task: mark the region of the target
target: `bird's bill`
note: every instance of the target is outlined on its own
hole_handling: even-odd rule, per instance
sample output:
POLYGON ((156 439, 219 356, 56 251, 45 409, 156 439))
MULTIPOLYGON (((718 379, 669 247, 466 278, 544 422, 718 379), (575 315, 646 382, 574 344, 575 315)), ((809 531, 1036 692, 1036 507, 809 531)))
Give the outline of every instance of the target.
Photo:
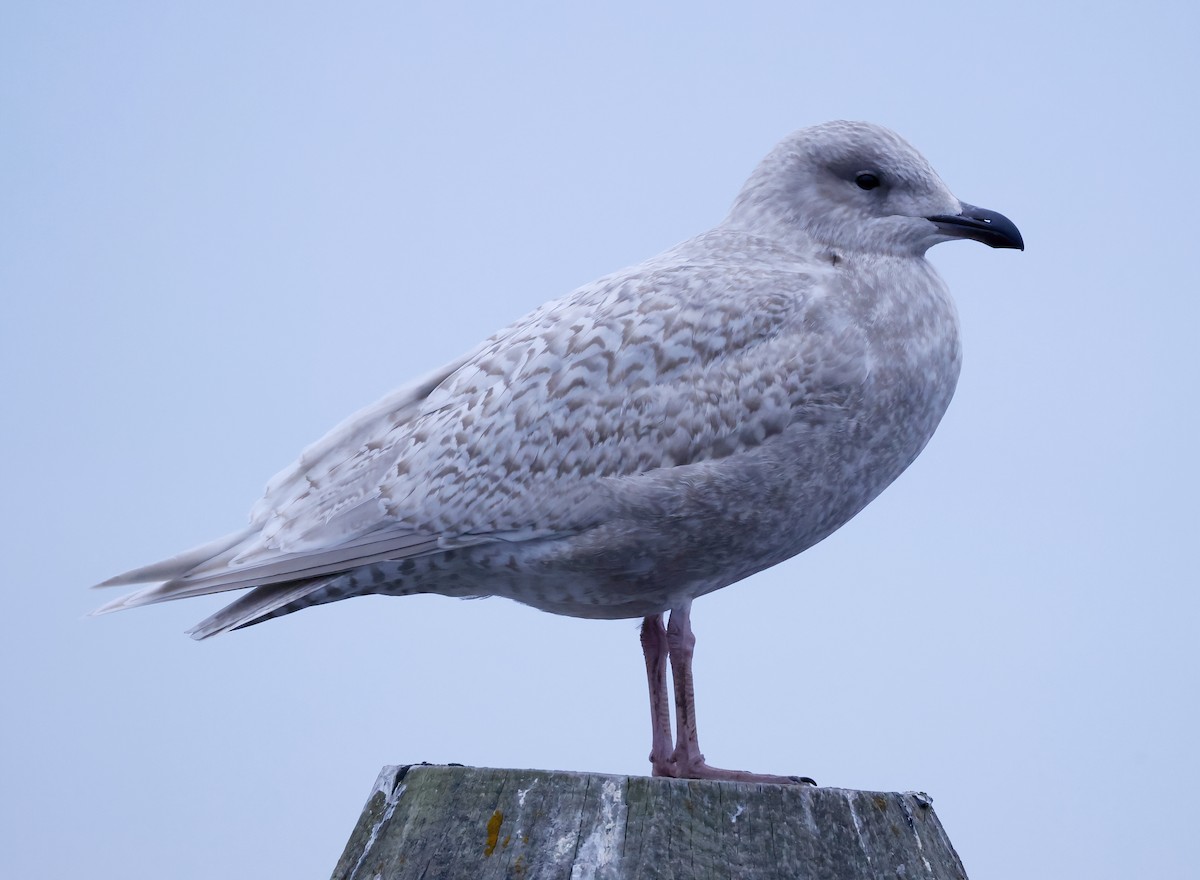
POLYGON ((926 218, 936 225, 943 234, 956 238, 973 239, 994 248, 1010 248, 1024 250, 1023 239, 1019 230, 1013 222, 1000 213, 962 203, 962 213, 955 215, 937 215, 926 218))

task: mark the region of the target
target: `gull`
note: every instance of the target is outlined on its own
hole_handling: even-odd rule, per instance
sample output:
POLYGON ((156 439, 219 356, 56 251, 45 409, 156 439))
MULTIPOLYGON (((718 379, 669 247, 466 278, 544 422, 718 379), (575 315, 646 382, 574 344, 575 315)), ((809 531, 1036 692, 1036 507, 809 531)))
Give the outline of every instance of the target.
POLYGON ((899 476, 928 443, 952 398, 962 361, 957 316, 947 288, 924 256, 935 243, 967 238, 996 248, 1024 248, 1018 228, 1003 215, 958 201, 922 156, 897 134, 872 123, 837 121, 799 130, 786 138, 756 167, 721 224, 645 262, 600 278, 538 308, 459 358, 348 418, 270 482, 247 527, 210 544, 110 579, 99 586, 151 583, 94 613, 231 590, 249 591, 189 631, 198 640, 321 604, 361 595, 502 596, 554 614, 596 619, 639 618, 650 696, 654 776, 811 784, 811 778, 722 769, 708 764, 700 751, 694 702, 692 601, 809 549, 848 521, 899 476), (674 693, 674 741, 666 680, 669 664, 674 693))

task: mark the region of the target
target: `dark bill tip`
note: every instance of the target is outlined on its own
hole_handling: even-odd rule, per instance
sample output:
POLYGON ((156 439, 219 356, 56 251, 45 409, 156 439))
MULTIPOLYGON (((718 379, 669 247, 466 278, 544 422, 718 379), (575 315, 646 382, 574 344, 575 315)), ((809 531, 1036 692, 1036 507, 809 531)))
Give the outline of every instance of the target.
POLYGON ((1019 230, 1013 222, 1000 213, 962 203, 962 213, 955 215, 939 215, 928 217, 943 233, 955 237, 975 240, 995 248, 1012 248, 1024 251, 1023 239, 1019 230))

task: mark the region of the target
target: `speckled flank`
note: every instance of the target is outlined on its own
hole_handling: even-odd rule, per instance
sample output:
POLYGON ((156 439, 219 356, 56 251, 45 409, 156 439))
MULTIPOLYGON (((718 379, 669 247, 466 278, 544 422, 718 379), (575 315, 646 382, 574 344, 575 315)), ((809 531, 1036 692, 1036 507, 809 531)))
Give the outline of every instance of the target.
POLYGON ((228 589, 257 588, 192 631, 199 638, 337 599, 372 593, 508 597, 551 612, 590 618, 634 617, 660 613, 797 554, 843 525, 898 476, 927 443, 951 399, 961 365, 957 321, 947 290, 922 255, 949 234, 925 218, 962 209, 921 156, 893 133, 865 123, 831 123, 795 133, 763 160, 722 225, 639 265, 608 275, 530 313, 464 356, 348 419, 271 482, 246 531, 108 582, 167 581, 112 603, 103 611, 228 589), (853 181, 862 169, 872 169, 885 183, 866 192, 853 181))

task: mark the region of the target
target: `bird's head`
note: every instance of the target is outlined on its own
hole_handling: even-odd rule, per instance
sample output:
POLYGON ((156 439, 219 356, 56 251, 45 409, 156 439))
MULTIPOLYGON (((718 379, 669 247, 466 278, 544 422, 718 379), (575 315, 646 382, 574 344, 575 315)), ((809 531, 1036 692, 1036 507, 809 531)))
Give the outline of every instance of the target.
POLYGON ((927 162, 912 146, 890 130, 870 123, 838 121, 803 129, 784 139, 758 166, 737 198, 728 222, 753 232, 842 251, 917 256, 939 242, 964 238, 976 240, 994 247, 1024 249, 1018 228, 1003 215, 958 201, 927 162))

